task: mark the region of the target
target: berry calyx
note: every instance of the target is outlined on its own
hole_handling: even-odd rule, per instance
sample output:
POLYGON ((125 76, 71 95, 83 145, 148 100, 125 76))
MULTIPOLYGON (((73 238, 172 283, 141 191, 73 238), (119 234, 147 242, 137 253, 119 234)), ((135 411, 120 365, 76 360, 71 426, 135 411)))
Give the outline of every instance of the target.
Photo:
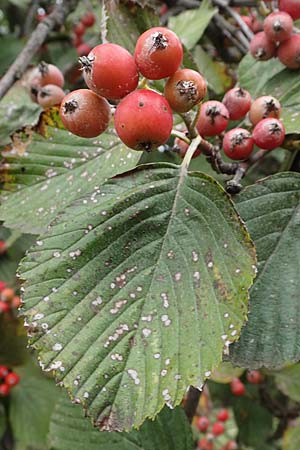
POLYGON ((221 422, 215 422, 212 426, 212 433, 214 436, 218 436, 224 433, 225 429, 224 424, 221 422))
POLYGON ((206 432, 209 426, 209 421, 207 417, 205 416, 201 416, 197 419, 196 423, 196 427, 197 427, 199 431, 204 432, 206 432))
POLYGON ((275 57, 276 49, 276 44, 268 38, 268 37, 265 32, 258 32, 252 39, 250 45, 250 52, 253 57, 258 60, 265 61, 271 59, 274 55, 275 57))
POLYGON ((9 395, 10 391, 10 386, 6 384, 0 384, 0 396, 1 396, 5 397, 9 395))
POLYGON ((236 87, 228 91, 225 95, 222 101, 226 107, 229 113, 230 120, 238 120, 243 118, 247 114, 251 107, 252 99, 250 93, 244 89, 240 87, 236 87))
POLYGON ((261 383, 263 379, 262 375, 259 371, 255 370, 250 370, 249 372, 248 370, 246 377, 248 382, 252 384, 259 384, 261 383))
POLYGON ((254 144, 253 138, 248 130, 240 128, 236 128, 227 132, 224 137, 223 142, 223 149, 225 154, 230 158, 234 160, 243 160, 248 159, 253 150, 254 144))
POLYGON ((117 106, 114 119, 116 132, 122 141, 129 147, 136 150, 141 150, 150 151, 165 143, 170 136, 173 123, 173 118, 171 109, 167 101, 162 95, 150 90, 137 90, 125 97, 117 106))
POLYGON ((87 89, 80 89, 69 93, 62 101, 60 108, 60 117, 65 127, 71 132, 76 135, 87 138, 96 137, 105 131, 108 127, 111 116, 110 106, 106 99, 97 95, 93 92, 87 89))
POLYGON ((272 12, 264 21, 264 31, 270 40, 276 42, 282 42, 291 37, 293 30, 293 20, 290 15, 284 12, 272 12))
POLYGON ((9 372, 8 368, 5 366, 4 365, 0 365, 0 379, 2 379, 6 377, 6 376, 9 372))
POLYGON ((281 113, 281 106, 279 101, 275 98, 271 96, 263 96, 256 99, 252 104, 249 113, 249 118, 252 124, 255 125, 263 119, 272 117, 273 118, 279 118, 281 113))
POLYGON ((300 69, 300 34, 294 34, 287 40, 280 45, 278 49, 277 55, 282 64, 284 64, 287 68, 292 69, 300 69))
POLYGON ((133 57, 126 49, 116 44, 107 43, 98 45, 92 49, 88 56, 81 57, 79 60, 82 66, 84 78, 86 83, 89 88, 99 95, 108 99, 114 100, 121 99, 134 90, 135 90, 138 84, 138 71, 133 57))
POLYGON ((164 94, 172 109, 177 112, 183 113, 188 111, 201 101, 205 96, 207 92, 207 83, 200 73, 190 69, 183 69, 177 71, 170 77, 165 85, 164 94))
POLYGON ((225 422, 229 419, 229 413, 227 409, 222 409, 217 413, 217 417, 218 421, 225 422))
POLYGON ((245 386, 238 378, 234 378, 230 384, 230 389, 233 395, 238 396, 242 396, 245 394, 246 390, 245 386))
POLYGON ((262 149, 267 150, 272 150, 276 148, 281 146, 285 138, 285 129, 282 123, 277 119, 272 118, 268 118, 259 122, 255 127, 253 131, 253 139, 255 144, 262 149))
POLYGON ((60 105, 61 102, 65 95, 64 91, 58 86, 56 85, 50 84, 42 87, 39 91, 37 96, 37 100, 40 106, 44 108, 48 108, 56 105, 60 105))
POLYGON ((182 62, 183 56, 183 50, 180 40, 174 32, 164 27, 155 27, 146 31, 138 38, 135 49, 134 55, 136 63, 141 74, 145 77, 152 80, 156 80, 172 76, 177 70, 182 62))
POLYGON ((49 84, 53 84, 58 86, 62 88, 64 84, 64 77, 62 73, 59 68, 52 64, 48 64, 42 61, 38 66, 37 73, 32 74, 36 77, 38 77, 40 86, 44 86, 49 84))
POLYGON ((14 372, 10 372, 5 378, 5 384, 11 387, 15 386, 19 383, 20 379, 19 375, 14 372))
POLYGON ((227 109, 223 103, 216 101, 212 100, 202 104, 199 116, 196 127, 200 135, 205 136, 214 136, 219 134, 223 132, 226 128, 228 124, 229 120, 229 113, 227 109))
POLYGON ((279 0, 279 4, 278 6, 280 11, 282 11, 286 12, 295 20, 296 20, 300 18, 300 5, 299 0, 279 0))

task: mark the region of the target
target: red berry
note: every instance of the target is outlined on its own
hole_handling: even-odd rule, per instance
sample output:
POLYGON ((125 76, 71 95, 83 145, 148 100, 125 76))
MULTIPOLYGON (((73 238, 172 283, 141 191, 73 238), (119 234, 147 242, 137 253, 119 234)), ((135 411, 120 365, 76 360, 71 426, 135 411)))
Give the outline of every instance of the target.
POLYGON ((236 441, 230 440, 232 441, 228 441, 224 448, 224 450, 237 450, 238 448, 238 443, 237 445, 236 441))
POLYGON ((215 422, 212 427, 212 433, 214 436, 218 436, 224 433, 225 429, 224 424, 221 422, 215 422))
POLYGON ((203 438, 199 440, 197 446, 198 444, 198 450, 213 450, 214 447, 213 442, 208 440, 209 439, 203 438))
POLYGON ((217 414, 217 418, 218 420, 223 422, 227 421, 229 417, 229 413, 227 409, 221 409, 217 414))
POLYGON ((7 245, 5 241, 4 240, 0 240, 0 255, 2 255, 6 253, 7 249, 7 245))
POLYGON ((6 301, 11 301, 15 294, 15 293, 14 289, 6 287, 1 293, 1 298, 6 301))
POLYGON ((284 64, 287 68, 292 69, 300 69, 300 34, 293 34, 291 38, 280 44, 278 50, 277 55, 282 64, 284 64))
MULTIPOLYGON (((176 138, 174 142, 174 143, 179 149, 179 156, 183 159, 186 153, 188 148, 189 148, 189 144, 177 137, 176 138)), ((197 148, 192 157, 192 159, 197 157, 201 154, 201 150, 198 148, 197 148)))
POLYGON ((60 107, 60 117, 65 127, 72 133, 79 136, 89 138, 96 137, 105 131, 108 127, 111 116, 110 106, 106 99, 95 94, 94 92, 87 89, 80 89, 72 92, 65 96, 60 107))
POLYGON ((10 308, 9 304, 5 302, 0 300, 0 315, 1 313, 5 313, 9 312, 10 308))
POLYGON ((295 20, 299 19, 300 17, 300 4, 299 0, 279 0, 279 4, 278 6, 280 11, 284 11, 291 15, 291 17, 295 20))
POLYGON ((52 64, 48 64, 42 61, 38 66, 32 73, 31 77, 30 84, 32 84, 32 80, 34 81, 35 85, 44 86, 48 84, 53 84, 63 88, 64 82, 64 77, 62 73, 59 68, 52 64))
POLYGON ((183 51, 181 43, 179 39, 175 33, 168 29, 163 27, 155 27, 146 31, 138 38, 134 54, 136 63, 141 74, 148 79, 156 80, 172 76, 180 66, 183 58, 183 51))
POLYGON ((19 375, 14 372, 10 372, 5 378, 5 384, 11 387, 15 386, 19 383, 20 379, 19 375))
POLYGON ((5 366, 4 365, 0 365, 0 379, 2 379, 6 377, 6 376, 9 372, 8 368, 5 366))
POLYGON ((92 27, 94 24, 96 19, 94 13, 90 11, 89 11, 82 17, 81 21, 84 26, 88 28, 88 27, 92 27))
POLYGON ((263 378, 260 372, 256 370, 250 370, 249 372, 248 370, 246 377, 247 377, 247 381, 252 384, 259 384, 261 383, 263 378))
POLYGON ((207 417, 205 416, 201 416, 197 419, 196 424, 196 425, 199 431, 204 432, 206 432, 209 426, 209 421, 207 417))
POLYGON ((276 44, 268 38, 265 32, 258 32, 252 39, 250 45, 250 52, 255 59, 264 61, 271 59, 274 55, 275 57, 276 49, 276 44))
POLYGON ((115 129, 121 140, 129 147, 136 150, 143 150, 150 151, 165 143, 170 136, 172 128, 173 120, 172 112, 168 103, 162 95, 150 90, 137 90, 125 97, 119 104, 116 109, 115 116, 115 129))
POLYGON ((268 118, 259 122, 255 127, 253 131, 253 139, 255 144, 262 149, 269 150, 276 149, 274 148, 280 147, 284 140, 285 136, 285 129, 282 123, 277 119, 272 118, 268 118))
POLYGON ((230 388, 233 395, 238 396, 242 396, 245 394, 246 390, 245 386, 238 378, 234 378, 230 384, 230 388))
POLYGON ((84 35, 86 29, 83 23, 81 22, 79 22, 74 28, 73 30, 75 34, 75 35, 80 37, 84 35))
POLYGON ((74 35, 72 39, 72 43, 75 48, 77 49, 77 47, 79 47, 83 42, 82 37, 80 36, 74 35))
POLYGON ((252 124, 255 125, 263 119, 271 117, 274 118, 279 118, 281 113, 281 106, 279 101, 275 98, 271 96, 263 96, 256 99, 252 104, 249 113, 249 118, 252 124))
POLYGON ((1 384, 0 387, 0 396, 1 396, 5 397, 9 395, 10 390, 10 386, 6 384, 1 384))
POLYGON ((238 120, 243 118, 247 113, 250 109, 252 100, 250 93, 244 89, 240 88, 239 86, 228 91, 225 95, 222 101, 228 110, 229 114, 231 120, 238 120))
POLYGON ((227 132, 224 137, 223 142, 223 149, 225 154, 230 158, 234 160, 243 160, 248 159, 253 150, 254 144, 253 139, 249 131, 241 128, 236 128, 227 132))
POLYGON ((281 42, 291 37, 293 30, 293 20, 290 15, 284 12, 274 12, 265 18, 264 23, 264 31, 270 40, 277 42, 281 42))
POLYGON ((89 88, 98 94, 108 99, 118 99, 122 98, 132 91, 136 89, 138 82, 138 73, 136 65, 132 56, 126 49, 116 44, 102 44, 93 48, 87 57, 81 57, 80 59, 84 72, 84 79, 89 88))
POLYGON ((64 91, 58 86, 51 84, 42 87, 39 91, 37 96, 37 100, 40 106, 44 108, 48 108, 56 105, 60 105, 61 102, 65 95, 64 91))
POLYGON ((77 53, 80 57, 85 56, 86 56, 90 53, 92 49, 89 45, 85 43, 81 43, 80 45, 76 46, 76 49, 77 53))
POLYGON ((242 15, 240 16, 244 23, 252 30, 252 25, 253 21, 252 17, 244 15, 242 15))
POLYGON ((205 96, 207 92, 207 83, 200 73, 190 69, 182 69, 175 72, 168 80, 165 85, 164 94, 172 109, 177 112, 183 113, 188 111, 202 100, 205 96))
POLYGON ((21 304, 21 300, 19 296, 14 296, 12 300, 11 301, 11 307, 15 309, 18 309, 19 308, 21 304))
POLYGON ((201 107, 200 114, 197 122, 196 127, 200 135, 205 136, 214 136, 219 134, 223 132, 226 128, 228 124, 229 118, 229 112, 222 102, 212 100, 204 103, 201 107))
POLYGON ((0 295, 1 293, 6 287, 6 282, 2 281, 0 281, 0 295))

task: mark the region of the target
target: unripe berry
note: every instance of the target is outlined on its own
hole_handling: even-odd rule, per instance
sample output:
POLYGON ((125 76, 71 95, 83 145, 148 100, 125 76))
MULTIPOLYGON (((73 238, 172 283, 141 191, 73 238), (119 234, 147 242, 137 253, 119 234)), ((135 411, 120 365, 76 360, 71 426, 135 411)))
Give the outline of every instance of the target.
POLYGON ((197 419, 196 424, 196 425, 199 431, 204 432, 202 433, 206 432, 209 426, 209 421, 207 417, 205 416, 201 416, 197 419))
POLYGON ((224 104, 218 101, 212 100, 202 104, 199 116, 196 127, 200 135, 205 136, 214 136, 219 134, 223 132, 226 128, 228 124, 229 120, 229 113, 227 109, 224 104))
POLYGON ((252 124, 255 125, 263 119, 272 117, 273 118, 279 118, 281 113, 281 106, 279 101, 275 98, 271 96, 263 96, 256 99, 252 104, 249 113, 249 118, 252 124))
POLYGON ((291 38, 287 40, 280 45, 278 49, 277 55, 282 64, 284 64, 287 68, 292 69, 300 69, 300 34, 293 34, 291 38))
POLYGON ((50 84, 52 84, 56 85, 60 87, 63 87, 64 83, 64 77, 62 73, 59 68, 52 64, 48 64, 44 62, 41 62, 38 66, 38 67, 37 71, 40 78, 40 85, 43 86, 50 84))
POLYGON ((64 91, 58 86, 50 84, 46 85, 40 89, 37 96, 37 100, 40 106, 44 108, 48 108, 56 105, 60 105, 61 102, 65 95, 64 91))
POLYGON ((279 4, 278 6, 280 11, 284 11, 288 13, 294 20, 296 20, 300 18, 300 4, 299 0, 279 0, 279 4))
POLYGON ((252 39, 250 45, 250 52, 255 59, 263 61, 268 60, 275 56, 276 50, 276 44, 268 38, 265 32, 258 32, 252 39))
POLYGON ((271 150, 281 146, 284 140, 285 136, 285 129, 282 123, 278 119, 268 118, 259 122, 255 127, 253 131, 253 139, 255 144, 262 149, 267 150, 271 150))
POLYGON ((87 89, 81 89, 71 92, 65 96, 61 104, 60 111, 60 117, 65 127, 72 133, 79 136, 89 138, 96 137, 105 131, 108 127, 111 116, 110 106, 106 99, 97 95, 93 92, 87 89))
POLYGON ((238 396, 242 396, 245 394, 246 390, 245 386, 238 378, 234 378, 230 384, 230 389, 233 395, 238 396))
POLYGON ((12 387, 17 385, 19 383, 20 379, 19 375, 14 372, 10 372, 5 378, 5 384, 12 387))
POLYGON ((6 377, 6 376, 9 372, 7 367, 3 365, 0 365, 0 379, 2 379, 6 377))
POLYGON ((94 13, 91 11, 89 11, 83 16, 81 20, 82 24, 86 27, 92 27, 94 24, 96 19, 94 13))
MULTIPOLYGON (((177 136, 174 142, 175 146, 178 147, 179 151, 179 156, 183 159, 190 145, 178 137, 177 136)), ((193 159, 197 157, 201 154, 201 151, 198 147, 191 158, 193 159)))
POLYGON ((5 302, 0 300, 0 315, 1 313, 5 313, 9 312, 10 308, 9 304, 5 302))
POLYGON ((252 100, 250 93, 244 89, 240 87, 235 87, 227 92, 224 97, 222 102, 226 107, 229 113, 230 120, 238 120, 244 118, 247 113, 250 109, 252 100))
POLYGON ((137 90, 125 97, 119 104, 116 109, 114 120, 115 120, 115 129, 121 140, 129 147, 136 150, 143 150, 150 151, 165 143, 170 136, 172 128, 173 120, 172 112, 168 103, 162 95, 150 90, 137 90))
POLYGON ((263 378, 260 372, 256 370, 250 370, 249 372, 248 370, 246 377, 248 382, 252 384, 259 384, 262 382, 263 378))
POLYGON ((229 417, 229 413, 227 409, 222 409, 217 413, 217 417, 218 421, 222 421, 223 422, 227 421, 229 417))
POLYGON ((224 137, 223 142, 223 149, 225 154, 230 158, 234 160, 243 160, 248 159, 253 150, 254 144, 253 139, 249 131, 241 128, 236 128, 227 132, 224 137))
POLYGON ((172 76, 178 70, 183 58, 183 50, 180 40, 174 32, 164 27, 154 27, 143 33, 138 39, 136 45, 134 54, 136 63, 141 74, 148 79, 155 80, 172 76))
POLYGON ((224 424, 221 422, 215 422, 212 427, 212 433, 214 436, 218 436, 224 433, 225 429, 224 424))
POLYGON ((1 384, 0 387, 0 396, 1 396, 5 397, 9 395, 10 390, 10 386, 6 384, 1 384))
POLYGON ((126 49, 116 44, 101 44, 93 48, 87 57, 81 57, 79 60, 83 68, 84 79, 88 87, 99 95, 109 99, 121 99, 136 88, 138 84, 138 73, 136 65, 132 56, 126 49))
POLYGON ((264 31, 270 40, 276 42, 282 42, 291 37, 293 30, 293 20, 290 15, 284 12, 274 12, 265 18, 264 23, 264 31))
POLYGON ((205 79, 197 72, 191 69, 183 69, 175 72, 174 75, 169 78, 165 85, 164 94, 172 109, 177 112, 182 113, 187 112, 202 100, 205 96, 207 92, 207 84, 205 79))

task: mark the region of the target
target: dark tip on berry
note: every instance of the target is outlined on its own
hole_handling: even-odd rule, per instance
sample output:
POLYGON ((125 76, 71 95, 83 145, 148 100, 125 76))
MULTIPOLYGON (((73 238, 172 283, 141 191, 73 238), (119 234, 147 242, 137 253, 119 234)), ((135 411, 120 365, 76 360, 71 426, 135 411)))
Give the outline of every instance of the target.
POLYGON ((271 112, 275 112, 279 111, 279 109, 274 100, 272 98, 265 101, 265 112, 263 116, 263 118, 267 118, 271 112))
POLYGON ((44 61, 41 61, 38 66, 38 69, 41 75, 44 76, 47 74, 48 74, 49 70, 48 64, 44 61))
POLYGON ((281 127, 279 126, 277 122, 271 122, 269 126, 269 130, 271 134, 280 134, 282 131, 281 127))
POLYGON ((238 87, 236 91, 237 98, 238 97, 244 98, 246 96, 246 92, 243 88, 239 87, 238 87))
POLYGON ((266 52, 264 48, 262 47, 261 47, 257 49, 255 53, 255 58, 259 60, 265 57, 266 56, 266 52))
POLYGON ((275 32, 279 32, 283 30, 284 30, 284 28, 280 19, 277 19, 273 24, 273 28, 275 32))
POLYGON ((44 98, 51 95, 50 91, 47 89, 46 88, 42 88, 40 91, 40 95, 43 99, 44 98))
POLYGON ((245 131, 241 131, 241 132, 234 134, 234 135, 231 139, 231 148, 233 148, 237 145, 238 145, 242 144, 245 140, 250 138, 250 133, 249 133, 245 131))
POLYGON ((37 87, 35 86, 31 86, 30 89, 30 93, 35 97, 37 97, 39 91, 37 87))
POLYGON ((140 142, 137 147, 138 150, 142 150, 148 152, 150 152, 153 148, 154 147, 153 142, 149 141, 145 141, 147 142, 140 142))
POLYGON ((74 113, 79 106, 77 101, 73 99, 68 102, 67 101, 64 105, 64 112, 65 114, 69 114, 74 113))
POLYGON ((185 97, 188 101, 192 101, 196 99, 197 93, 197 89, 194 82, 190 80, 181 80, 177 82, 176 87, 176 88, 180 95, 185 97))
POLYGON ((168 46, 168 41, 166 37, 165 37, 163 33, 158 31, 158 32, 153 33, 151 36, 153 42, 151 47, 149 51, 149 53, 153 51, 166 49, 165 48, 168 46))
POLYGON ((87 72, 91 72, 93 66, 93 62, 95 58, 92 54, 91 56, 83 56, 78 59, 79 62, 81 66, 81 70, 83 70, 87 72))
POLYGON ((140 101, 138 105, 139 107, 143 107, 144 106, 144 102, 140 101))

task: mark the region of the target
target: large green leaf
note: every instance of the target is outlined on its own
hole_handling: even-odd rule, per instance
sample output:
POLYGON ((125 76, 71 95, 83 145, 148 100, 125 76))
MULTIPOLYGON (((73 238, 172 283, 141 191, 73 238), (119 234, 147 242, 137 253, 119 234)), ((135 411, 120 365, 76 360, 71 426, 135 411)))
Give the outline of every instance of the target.
POLYGON ((45 378, 39 369, 31 364, 27 366, 15 369, 21 378, 20 384, 11 390, 9 415, 10 413, 10 421, 15 442, 15 450, 27 450, 32 448, 35 450, 42 450, 46 449, 47 436, 49 429, 50 419, 59 391, 52 380, 45 378))
POLYGON ((54 219, 60 211, 77 198, 101 185, 105 179, 135 167, 140 157, 140 152, 132 151, 123 145, 114 133, 105 133, 94 139, 86 139, 77 137, 64 130, 48 126, 45 137, 34 132, 29 143, 25 143, 25 150, 22 156, 18 156, 14 150, 6 154, 6 163, 2 169, 1 178, 7 191, 3 197, 4 202, 0 208, 0 217, 4 220, 7 227, 19 229, 23 232, 38 234, 44 230, 50 221, 54 219))
POLYGON ((199 8, 185 11, 176 16, 170 17, 168 24, 169 28, 173 30, 179 37, 187 48, 189 49, 193 48, 202 36, 204 32, 210 21, 217 11, 217 9, 213 7, 210 0, 203 0, 199 8))
POLYGON ((239 82, 242 87, 248 90, 254 98, 264 95, 273 95, 279 100, 282 106, 282 119, 286 129, 287 134, 293 134, 300 135, 299 119, 300 99, 300 79, 298 71, 294 71, 287 69, 280 63, 278 59, 272 59, 266 62, 260 61, 255 61, 250 55, 246 55, 242 61, 239 68, 239 82))
POLYGON ((300 364, 296 364, 285 368, 275 374, 275 380, 276 384, 281 391, 290 398, 295 401, 300 403, 300 364))
POLYGON ((200 386, 222 359, 223 349, 236 340, 247 311, 248 289, 254 276, 254 250, 248 235, 224 190, 212 178, 200 173, 187 174, 186 169, 165 164, 149 166, 109 182, 69 208, 30 251, 21 266, 21 277, 27 281, 25 285, 25 313, 34 335, 32 343, 38 351, 45 370, 54 369, 58 380, 62 381, 76 401, 81 402, 101 429, 120 430, 140 426, 145 418, 155 416, 166 403, 176 406, 181 400, 189 384, 200 386))
POLYGON ((300 281, 299 277, 300 265, 300 173, 281 173, 272 176, 246 189, 236 198, 238 211, 245 221, 257 248, 259 273, 251 290, 250 297, 250 309, 249 320, 242 331, 241 338, 231 349, 231 357, 233 362, 244 367, 279 367, 289 362, 300 361, 300 314, 299 301, 300 281))
POLYGON ((118 450, 193 450, 194 446, 191 429, 184 412, 180 406, 172 410, 165 407, 157 417, 155 421, 148 420, 143 425, 139 431, 133 431, 130 433, 115 433, 101 432, 93 427, 89 420, 85 417, 80 407, 71 403, 66 397, 62 396, 58 402, 51 418, 50 430, 48 438, 50 450, 118 450))

